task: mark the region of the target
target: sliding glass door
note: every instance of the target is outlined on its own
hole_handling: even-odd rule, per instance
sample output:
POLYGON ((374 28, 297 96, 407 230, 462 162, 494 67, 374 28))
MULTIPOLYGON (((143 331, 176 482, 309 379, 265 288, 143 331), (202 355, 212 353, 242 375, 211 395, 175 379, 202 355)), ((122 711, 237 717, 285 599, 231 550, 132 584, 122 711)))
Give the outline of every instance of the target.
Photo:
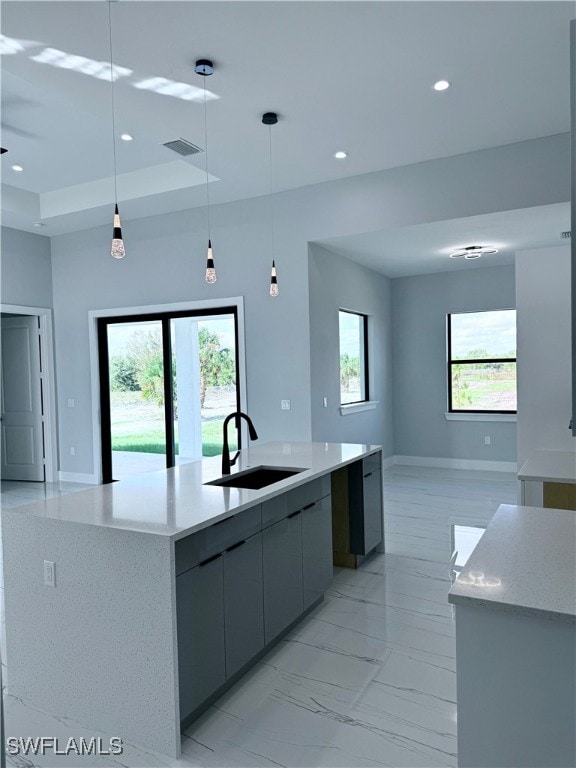
MULTIPOLYGON (((103 483, 132 475, 168 467, 222 453, 222 422, 227 414, 239 409, 237 322, 236 307, 207 311, 99 318, 98 325, 101 407, 101 427, 103 483)), ((230 441, 232 449, 239 445, 239 436, 234 436, 234 424, 230 424, 230 441)))

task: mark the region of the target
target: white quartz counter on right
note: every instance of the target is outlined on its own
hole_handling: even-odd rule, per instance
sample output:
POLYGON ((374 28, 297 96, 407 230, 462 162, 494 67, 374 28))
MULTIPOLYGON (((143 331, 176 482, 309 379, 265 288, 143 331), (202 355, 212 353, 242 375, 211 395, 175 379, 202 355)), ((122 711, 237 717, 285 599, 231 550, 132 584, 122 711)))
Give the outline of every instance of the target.
POLYGON ((531 615, 540 614, 548 617, 572 622, 576 621, 576 514, 572 511, 510 505, 501 505, 449 593, 449 602, 457 604, 478 605, 531 615))
POLYGON ((501 505, 449 594, 449 601, 455 604, 458 719, 458 767, 466 768, 575 768, 576 757, 576 513, 571 510, 501 505))
POLYGON ((525 461, 518 473, 518 480, 535 480, 549 482, 558 482, 576 484, 576 453, 568 451, 537 450, 525 461))

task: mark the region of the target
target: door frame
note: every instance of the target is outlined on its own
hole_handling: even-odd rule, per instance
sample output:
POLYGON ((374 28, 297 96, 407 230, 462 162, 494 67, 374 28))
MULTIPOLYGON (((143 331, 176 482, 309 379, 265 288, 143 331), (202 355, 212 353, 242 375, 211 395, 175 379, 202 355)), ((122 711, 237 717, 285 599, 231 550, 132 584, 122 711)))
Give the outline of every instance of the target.
POLYGON ((101 421, 100 405, 101 401, 98 344, 98 318, 172 312, 201 311, 226 307, 236 308, 238 328, 238 359, 237 363, 238 375, 238 385, 240 389, 240 406, 242 411, 247 412, 246 367, 244 313, 244 298, 240 297, 221 298, 154 305, 145 305, 95 310, 88 312, 92 414, 94 482, 101 485, 103 481, 102 458, 101 421))
POLYGON ((42 363, 43 414, 44 436, 45 468, 45 482, 58 482, 59 478, 58 465, 58 443, 54 351, 53 316, 53 310, 48 308, 16 305, 1 303, 0 312, 18 315, 35 316, 39 317, 39 326, 40 348, 42 363))

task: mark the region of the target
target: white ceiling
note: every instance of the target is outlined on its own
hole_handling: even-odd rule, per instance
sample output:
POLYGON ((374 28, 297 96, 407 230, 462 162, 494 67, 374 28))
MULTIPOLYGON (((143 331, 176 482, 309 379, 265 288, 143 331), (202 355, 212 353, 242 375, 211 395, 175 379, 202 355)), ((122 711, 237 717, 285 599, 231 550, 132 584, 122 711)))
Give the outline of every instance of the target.
MULTIPOLYGON (((568 21, 575 15, 573 2, 182 2, 112 2, 113 63, 132 72, 114 82, 116 129, 134 134, 131 144, 117 140, 118 188, 124 219, 204 205, 204 153, 184 160, 161 145, 181 136, 204 148, 203 104, 134 87, 153 76, 202 88, 204 80, 192 71, 196 57, 212 57, 217 71, 205 84, 218 98, 208 101, 211 201, 219 203, 268 193, 268 130, 260 122, 262 112, 275 109, 282 119, 273 129, 275 189, 285 189, 569 131, 569 52, 568 21), (430 86, 441 77, 454 83, 450 90, 437 94, 430 86), (336 161, 332 154, 339 148, 350 153, 346 161, 336 161)), ((108 2, 6 1, 2 3, 2 31, 20 51, 2 56, 2 144, 10 150, 2 156, 3 220, 7 225, 51 235, 109 222, 113 192, 111 89, 109 80, 33 60, 47 56, 46 48, 109 64, 108 2), (19 175, 9 169, 14 162, 25 168, 19 175), (42 219, 47 227, 34 230, 34 221, 42 219)), ((383 246, 375 234, 359 242, 368 260, 376 259, 383 246)), ((351 244, 339 242, 338 249, 347 252, 351 244)), ((410 234, 404 250, 415 245, 410 234)))
POLYGON ((570 203, 564 203, 534 208, 502 212, 447 221, 441 221, 391 230, 318 240, 319 244, 350 259, 363 264, 392 278, 462 269, 474 269, 513 264, 516 250, 566 244, 570 242, 561 238, 561 233, 570 229, 570 203), (451 252, 468 245, 483 245, 498 248, 498 253, 472 260, 448 258, 451 252))

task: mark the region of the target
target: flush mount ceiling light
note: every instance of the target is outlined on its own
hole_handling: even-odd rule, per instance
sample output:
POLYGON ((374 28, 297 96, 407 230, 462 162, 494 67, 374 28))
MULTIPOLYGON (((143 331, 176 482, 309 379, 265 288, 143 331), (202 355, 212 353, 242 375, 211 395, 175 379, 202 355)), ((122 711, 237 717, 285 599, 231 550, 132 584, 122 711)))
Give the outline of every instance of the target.
POLYGON ((23 167, 19 165, 12 165, 11 167, 13 171, 17 172, 21 172, 23 171, 23 167))
POLYGON ((269 193, 270 209, 271 231, 271 238, 272 262, 270 284, 269 292, 271 297, 277 297, 279 294, 279 289, 277 277, 277 272, 275 262, 275 246, 274 223, 273 195, 272 152, 272 126, 278 123, 278 115, 273 112, 268 112, 262 115, 262 124, 269 126, 269 168, 270 182, 269 193))
POLYGON ((435 82, 432 88, 436 91, 444 91, 450 88, 451 84, 449 81, 445 80, 440 80, 436 82, 435 82))
POLYGON ((133 136, 132 135, 127 133, 123 133, 122 135, 121 133, 121 139, 126 142, 129 142, 133 140, 133 136))
POLYGON ((339 160, 347 158, 347 153, 343 151, 336 151, 334 155, 335 159, 339 159, 339 160))
POLYGON ((207 218, 208 238, 207 258, 206 262, 205 279, 207 283, 212 284, 217 281, 217 276, 214 261, 211 240, 210 203, 208 160, 208 142, 207 119, 207 95, 205 83, 205 78, 213 74, 214 70, 213 64, 210 60, 204 59, 198 59, 195 65, 195 72, 204 78, 204 116, 205 138, 205 161, 206 183, 207 218))
POLYGON ((470 246, 458 249, 450 254, 450 258, 458 258, 463 257, 466 259, 473 259, 480 258, 482 255, 498 253, 498 249, 491 247, 474 245, 476 246, 470 246))
POLYGON ((124 258, 126 254, 123 239, 118 205, 117 182, 116 136, 115 121, 114 84, 115 79, 114 75, 113 58, 112 31, 111 8, 111 0, 108 0, 109 41, 110 59, 110 77, 111 99, 112 135, 114 175, 114 191, 115 207, 113 219, 113 234, 111 246, 111 256, 118 260, 124 258))

